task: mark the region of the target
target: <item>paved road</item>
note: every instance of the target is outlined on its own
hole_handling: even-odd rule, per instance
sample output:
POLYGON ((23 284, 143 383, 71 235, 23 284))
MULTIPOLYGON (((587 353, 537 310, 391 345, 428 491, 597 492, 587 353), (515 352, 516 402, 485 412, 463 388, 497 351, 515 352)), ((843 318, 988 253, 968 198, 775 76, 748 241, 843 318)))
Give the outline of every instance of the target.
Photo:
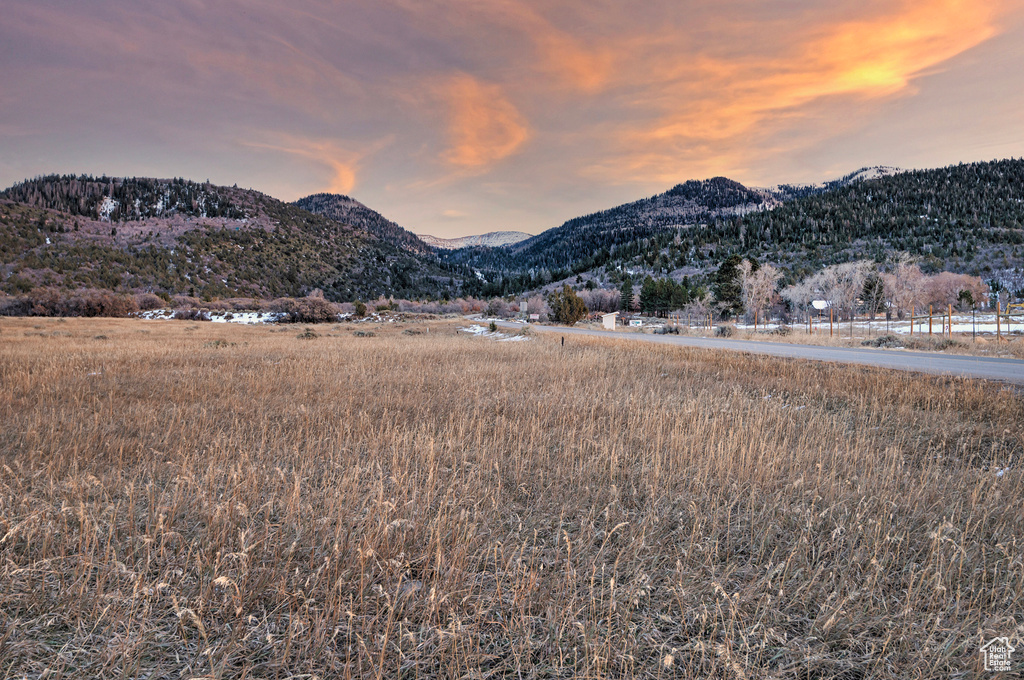
MULTIPOLYGON (((784 357, 867 365, 891 369, 996 380, 1024 385, 1024 360, 953 355, 867 348, 841 348, 770 342, 617 332, 575 328, 550 327, 533 325, 532 330, 569 336, 582 335, 652 343, 738 351, 784 357)), ((499 322, 500 326, 519 329, 523 324, 499 322)))

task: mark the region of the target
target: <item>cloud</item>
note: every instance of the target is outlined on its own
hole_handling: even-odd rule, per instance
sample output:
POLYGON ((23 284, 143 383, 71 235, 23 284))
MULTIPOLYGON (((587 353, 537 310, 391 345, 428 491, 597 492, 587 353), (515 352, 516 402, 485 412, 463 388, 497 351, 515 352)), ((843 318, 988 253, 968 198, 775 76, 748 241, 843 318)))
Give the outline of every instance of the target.
POLYGON ((539 60, 539 69, 554 76, 559 81, 585 93, 597 93, 606 87, 612 77, 613 55, 609 48, 593 48, 585 46, 580 38, 558 28, 540 13, 524 3, 507 0, 474 1, 477 7, 489 14, 491 20, 518 28, 534 43, 539 60))
POLYGON ((442 159, 449 164, 465 170, 481 170, 513 154, 526 142, 530 135, 527 122, 512 103, 507 100, 499 86, 481 82, 468 74, 462 74, 450 79, 441 86, 441 92, 449 107, 450 115, 448 126, 450 146, 442 155, 442 159))
MULTIPOLYGON (((521 0, 391 0, 390 4, 401 9, 419 25, 423 31, 448 38, 466 58, 479 65, 494 60, 500 65, 495 74, 505 78, 529 77, 534 85, 546 88, 553 86, 590 94, 601 92, 611 80, 614 66, 613 55, 602 40, 560 28, 533 5, 539 4, 546 12, 551 10, 549 5, 521 0)), ((564 8, 583 16, 590 12, 590 8, 569 3, 564 8)))
MULTIPOLYGON (((727 170, 730 156, 739 157, 738 148, 749 152, 753 144, 770 144, 771 137, 800 124, 824 101, 839 98, 850 100, 849 114, 869 106, 871 101, 911 91, 912 80, 997 34, 995 5, 985 6, 963 0, 911 0, 874 16, 811 27, 808 36, 780 55, 696 56, 686 71, 673 64, 654 69, 638 99, 658 114, 652 120, 626 123, 620 133, 623 144, 616 158, 590 166, 586 172, 600 177, 626 169, 635 178, 675 179, 680 164, 695 157, 727 170)), ((817 134, 835 134, 843 128, 842 119, 829 126, 816 126, 817 134)))
POLYGON ((330 170, 331 175, 322 190, 332 193, 350 194, 355 186, 360 163, 368 156, 387 145, 391 140, 382 140, 358 150, 342 146, 334 140, 304 138, 285 133, 275 133, 276 142, 262 142, 246 141, 240 142, 246 147, 270 150, 310 160, 330 170))
POLYGON ((0 168, 7 182, 87 160, 110 169, 178 163, 205 178, 211 165, 228 178, 273 191, 358 190, 363 200, 405 207, 410 224, 459 225, 444 208, 471 205, 472 222, 528 219, 530 230, 686 179, 721 174, 752 182, 813 180, 852 161, 901 165, 1022 153, 1018 65, 1024 52, 1024 0, 856 0, 761 2, 750 0, 654 0, 632 4, 603 0, 347 0, 137 2, 7 0, 0 28, 0 63, 8 76, 0 83, 0 157, 19 159, 17 170, 0 168), (239 136, 271 163, 249 163, 243 155, 222 153, 239 136), (899 134, 907 138, 898 151, 891 142, 899 134), (301 172, 281 173, 276 160, 301 172), (382 154, 379 139, 391 142, 382 154))

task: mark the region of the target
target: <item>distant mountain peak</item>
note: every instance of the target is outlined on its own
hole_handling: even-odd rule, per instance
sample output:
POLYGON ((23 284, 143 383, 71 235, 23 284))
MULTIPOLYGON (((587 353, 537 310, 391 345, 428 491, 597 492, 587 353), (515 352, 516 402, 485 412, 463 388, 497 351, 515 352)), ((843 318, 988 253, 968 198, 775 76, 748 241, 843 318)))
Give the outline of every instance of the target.
POLYGON ((496 231, 479 235, 475 235, 449 239, 421 234, 417 236, 424 242, 433 247, 446 250, 454 250, 469 247, 495 247, 516 244, 531 237, 531 235, 523 232, 515 231, 496 231))

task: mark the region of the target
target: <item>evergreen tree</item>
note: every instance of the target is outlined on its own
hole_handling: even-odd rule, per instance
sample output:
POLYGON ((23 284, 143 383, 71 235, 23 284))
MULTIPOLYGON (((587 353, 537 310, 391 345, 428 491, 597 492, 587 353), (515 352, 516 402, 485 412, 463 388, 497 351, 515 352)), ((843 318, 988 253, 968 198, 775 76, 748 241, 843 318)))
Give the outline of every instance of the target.
POLYGON ((713 279, 713 292, 723 314, 736 317, 744 312, 744 307, 742 301, 742 288, 739 268, 742 258, 738 255, 732 255, 721 264, 713 279))
POLYGON ((873 274, 866 279, 864 283, 862 295, 866 310, 869 314, 871 319, 884 308, 885 300, 885 294, 883 281, 877 274, 873 274))
POLYGON ((620 291, 620 301, 619 306, 622 311, 627 312, 631 310, 634 296, 632 282, 628 275, 624 279, 620 291))
POLYGON ((651 276, 647 276, 642 285, 640 295, 640 308, 642 313, 647 314, 653 314, 657 312, 659 304, 657 285, 651 276))
POLYGON ((551 293, 548 299, 548 303, 552 311, 552 315, 556 321, 570 326, 587 316, 588 310, 585 304, 570 286, 564 285, 562 290, 551 293))

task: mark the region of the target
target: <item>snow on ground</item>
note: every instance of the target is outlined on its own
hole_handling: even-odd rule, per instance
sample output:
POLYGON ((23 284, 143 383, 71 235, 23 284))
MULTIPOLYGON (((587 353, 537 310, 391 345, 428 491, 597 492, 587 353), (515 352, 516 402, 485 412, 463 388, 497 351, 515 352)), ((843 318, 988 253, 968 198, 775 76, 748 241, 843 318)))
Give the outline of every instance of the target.
POLYGON ((211 322, 223 322, 236 323, 250 325, 254 324, 273 323, 279 320, 284 314, 273 312, 215 312, 211 311, 209 314, 211 322))
MULTIPOLYGON (((276 312, 234 311, 209 311, 208 315, 211 322, 225 323, 235 323, 248 325, 270 323, 276 322, 284 315, 276 312)), ((138 314, 140 318, 152 320, 165 320, 174 318, 174 310, 165 309, 143 311, 138 314)))
POLYGON ((112 213, 118 208, 118 202, 109 197, 105 197, 98 207, 98 216, 101 221, 109 221, 112 213))
POLYGON ((463 327, 458 330, 464 331, 477 336, 489 338, 503 342, 528 341, 530 337, 523 335, 517 335, 511 336, 505 333, 498 331, 492 332, 482 326, 475 324, 469 327, 463 327))

